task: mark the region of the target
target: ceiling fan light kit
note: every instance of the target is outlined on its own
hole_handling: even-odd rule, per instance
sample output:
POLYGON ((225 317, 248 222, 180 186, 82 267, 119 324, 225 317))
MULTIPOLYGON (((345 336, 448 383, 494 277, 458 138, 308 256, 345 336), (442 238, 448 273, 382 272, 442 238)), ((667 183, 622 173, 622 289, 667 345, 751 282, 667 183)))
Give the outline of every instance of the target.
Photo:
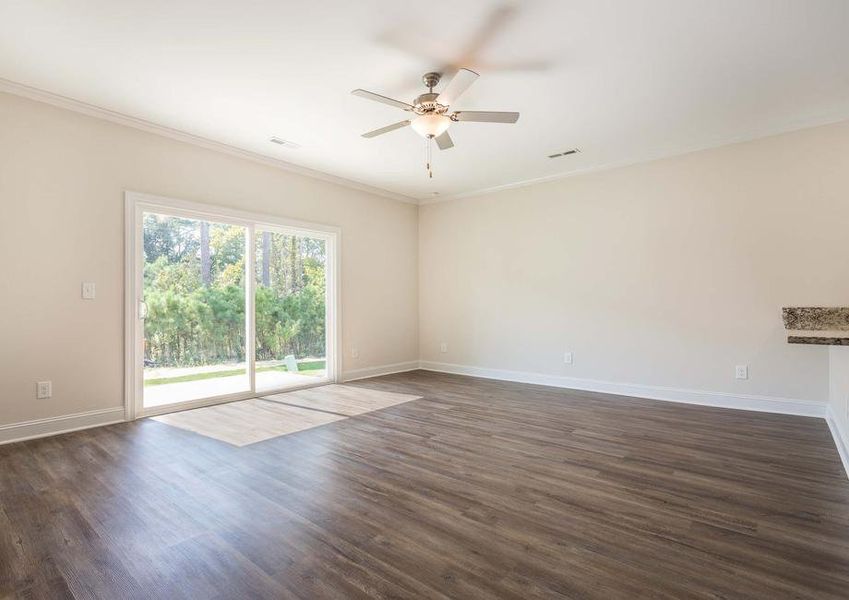
POLYGON ((415 132, 426 138, 431 138, 439 136, 446 131, 452 122, 450 118, 440 114, 432 113, 419 116, 411 121, 411 126, 415 132))
POLYGON ((469 122, 516 123, 520 114, 516 112, 460 111, 449 112, 449 108, 471 85, 478 78, 478 74, 468 69, 460 69, 440 94, 434 93, 433 88, 440 82, 441 74, 434 72, 426 73, 421 79, 430 91, 420 95, 410 104, 358 88, 350 93, 354 95, 399 108, 405 111, 415 113, 416 117, 390 125, 362 134, 364 138, 372 138, 410 125, 415 132, 425 138, 427 146, 427 155, 426 166, 429 176, 432 177, 430 154, 430 143, 433 139, 440 150, 452 148, 454 144, 448 133, 448 129, 452 123, 464 121, 469 122))

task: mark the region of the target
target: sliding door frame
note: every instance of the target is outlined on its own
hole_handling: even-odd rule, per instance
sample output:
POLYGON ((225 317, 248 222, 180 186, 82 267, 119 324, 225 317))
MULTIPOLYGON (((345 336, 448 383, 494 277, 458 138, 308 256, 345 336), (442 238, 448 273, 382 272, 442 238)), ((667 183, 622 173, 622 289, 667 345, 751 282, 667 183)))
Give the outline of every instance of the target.
MULTIPOLYGON (((341 322, 341 260, 340 251, 342 230, 338 227, 212 205, 129 191, 125 191, 125 281, 124 304, 125 419, 130 420, 141 417, 256 397, 255 298, 255 231, 262 230, 321 239, 326 242, 326 377, 317 383, 285 388, 291 390, 338 382, 340 374, 341 322), (182 402, 145 409, 143 405, 143 364, 144 322, 139 313, 143 294, 143 215, 149 212, 245 227, 246 233, 245 287, 246 301, 246 356, 249 391, 182 402)), ((264 390, 263 395, 277 392, 264 390)))

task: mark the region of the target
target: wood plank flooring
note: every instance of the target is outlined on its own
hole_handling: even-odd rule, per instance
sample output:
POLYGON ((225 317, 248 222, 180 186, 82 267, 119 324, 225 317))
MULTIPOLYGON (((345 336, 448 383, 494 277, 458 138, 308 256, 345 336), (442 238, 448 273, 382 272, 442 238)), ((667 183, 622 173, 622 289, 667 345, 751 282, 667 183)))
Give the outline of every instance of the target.
POLYGON ((0 598, 345 598, 579 598, 583 599, 684 598, 849 598, 849 485, 824 420, 666 403, 417 371, 350 384, 424 398, 240 448, 148 419, 0 447, 0 598))

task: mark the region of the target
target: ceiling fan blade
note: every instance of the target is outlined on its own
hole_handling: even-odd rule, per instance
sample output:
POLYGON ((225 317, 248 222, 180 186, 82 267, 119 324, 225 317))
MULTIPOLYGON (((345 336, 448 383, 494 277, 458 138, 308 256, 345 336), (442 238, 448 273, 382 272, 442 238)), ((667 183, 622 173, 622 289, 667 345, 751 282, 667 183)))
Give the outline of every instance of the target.
POLYGON ((356 96, 382 103, 406 110, 411 110, 412 106, 406 103, 362 89, 354 89, 351 93, 356 96))
POLYGON ((482 52, 518 15, 518 7, 509 1, 497 7, 487 16, 482 25, 472 36, 470 41, 462 53, 461 57, 474 62, 482 52))
POLYGON ((448 106, 454 103, 472 84, 479 76, 479 74, 468 69, 462 68, 456 74, 447 85, 445 89, 440 93, 436 100, 441 105, 448 106))
POLYGON ((389 125, 366 133, 362 134, 362 137, 367 138, 372 138, 392 131, 398 129, 408 126, 410 124, 410 120, 405 120, 400 122, 389 125))
POLYGON ((440 150, 445 150, 454 147, 454 144, 447 130, 441 134, 435 138, 435 141, 440 150))
POLYGON ((504 112, 482 111, 457 111, 451 116, 458 121, 479 122, 506 123, 516 123, 519 117, 519 112, 504 112))

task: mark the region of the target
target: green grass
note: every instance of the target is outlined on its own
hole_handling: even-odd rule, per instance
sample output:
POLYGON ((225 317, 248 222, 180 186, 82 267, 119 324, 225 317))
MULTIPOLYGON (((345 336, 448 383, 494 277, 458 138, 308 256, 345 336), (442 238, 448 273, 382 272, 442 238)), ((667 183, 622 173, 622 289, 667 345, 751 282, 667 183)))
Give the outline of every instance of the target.
MULTIPOLYGON (((144 386, 151 386, 175 383, 194 381, 246 374, 246 369, 233 369, 229 370, 184 375, 180 376, 149 379, 144 381, 144 386)), ((298 363, 299 372, 320 370, 325 368, 325 361, 321 360, 298 363)), ((274 366, 258 367, 256 372, 276 371, 287 372, 285 365, 274 366)))

